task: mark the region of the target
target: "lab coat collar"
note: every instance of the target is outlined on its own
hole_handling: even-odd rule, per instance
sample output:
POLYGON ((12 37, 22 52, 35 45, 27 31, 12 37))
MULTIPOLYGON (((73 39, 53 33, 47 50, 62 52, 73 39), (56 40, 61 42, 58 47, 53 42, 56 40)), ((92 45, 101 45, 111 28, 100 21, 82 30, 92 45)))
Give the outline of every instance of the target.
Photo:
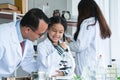
POLYGON ((16 23, 12 23, 14 24, 10 24, 12 25, 10 26, 14 28, 9 28, 12 29, 10 34, 11 38, 10 41, 11 47, 12 48, 10 49, 15 48, 14 50, 17 50, 14 52, 18 53, 22 58, 22 52, 20 44, 18 37, 18 35, 17 33, 16 35, 17 31, 15 24, 16 26, 16 23), (18 45, 19 45, 19 46, 18 47, 18 45), (13 26, 14 26, 14 27, 13 27, 13 26))
MULTIPOLYGON (((17 20, 16 23, 15 27, 16 25, 16 29, 18 37, 19 43, 23 42, 24 40, 25 46, 26 48, 26 39, 23 39, 22 34, 20 30, 20 21, 22 20, 17 20)), ((22 56, 23 58, 25 54, 24 54, 26 50, 24 48, 24 52, 22 56)), ((21 54, 20 53, 20 55, 21 55, 21 54)))
POLYGON ((25 41, 22 36, 22 34, 20 30, 20 21, 22 20, 17 20, 16 22, 16 26, 15 24, 16 28, 18 37, 20 43, 24 41, 25 41))

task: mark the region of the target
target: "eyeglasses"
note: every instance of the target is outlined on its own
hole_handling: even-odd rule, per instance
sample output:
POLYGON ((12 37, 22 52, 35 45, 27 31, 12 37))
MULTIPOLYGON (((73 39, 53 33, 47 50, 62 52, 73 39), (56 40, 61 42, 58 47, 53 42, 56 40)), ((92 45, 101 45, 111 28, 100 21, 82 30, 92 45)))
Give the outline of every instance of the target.
POLYGON ((35 31, 32 29, 31 28, 32 32, 33 32, 38 35, 39 35, 39 38, 43 36, 46 32, 42 33, 39 33, 35 31))
POLYGON ((37 32, 33 32, 38 35, 39 35, 39 38, 43 36, 45 33, 46 35, 46 32, 38 34, 37 32))

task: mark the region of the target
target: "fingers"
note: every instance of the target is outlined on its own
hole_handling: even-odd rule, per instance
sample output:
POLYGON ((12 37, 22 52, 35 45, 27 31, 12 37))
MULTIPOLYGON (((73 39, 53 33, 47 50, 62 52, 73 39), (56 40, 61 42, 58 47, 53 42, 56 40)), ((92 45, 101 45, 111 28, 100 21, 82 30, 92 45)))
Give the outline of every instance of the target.
POLYGON ((52 75, 52 77, 60 76, 64 76, 64 73, 62 71, 58 70, 56 70, 57 74, 56 75, 52 75))
POLYGON ((67 49, 66 42, 63 42, 60 44, 62 48, 67 49))

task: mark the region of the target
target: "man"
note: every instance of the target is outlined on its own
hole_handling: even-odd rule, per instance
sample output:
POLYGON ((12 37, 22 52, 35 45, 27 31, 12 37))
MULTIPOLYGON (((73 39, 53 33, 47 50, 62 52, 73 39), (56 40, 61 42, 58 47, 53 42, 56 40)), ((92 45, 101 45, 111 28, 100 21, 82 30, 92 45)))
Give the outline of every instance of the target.
POLYGON ((17 22, 13 22, 2 24, 0 26, 0 78, 3 77, 7 77, 11 75, 17 68, 21 66, 23 70, 27 71, 29 73, 36 70, 34 56, 33 58, 34 51, 32 41, 33 41, 41 37, 46 31, 48 27, 48 23, 49 21, 48 17, 44 14, 42 10, 35 8, 30 10, 23 16, 24 17, 20 20, 15 21, 17 22))

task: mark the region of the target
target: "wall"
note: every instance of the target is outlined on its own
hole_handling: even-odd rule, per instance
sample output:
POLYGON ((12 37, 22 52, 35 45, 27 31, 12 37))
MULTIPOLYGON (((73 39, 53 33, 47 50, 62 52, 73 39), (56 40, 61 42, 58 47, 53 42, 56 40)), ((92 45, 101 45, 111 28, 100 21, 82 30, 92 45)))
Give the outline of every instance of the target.
POLYGON ((67 4, 66 6, 67 0, 29 0, 29 9, 34 7, 38 8, 43 9, 48 16, 49 17, 51 17, 53 13, 53 10, 58 9, 59 9, 62 14, 63 9, 64 10, 67 10, 67 4), (46 7, 47 10, 45 10, 46 7), (54 2, 54 3, 53 4, 53 2, 54 2), (48 5, 47 6, 47 4, 48 4, 48 5))
POLYGON ((110 10, 110 14, 111 12, 110 17, 111 17, 110 21, 112 33, 111 42, 111 56, 112 58, 116 58, 119 65, 120 65, 120 8, 119 10, 120 5, 120 1, 119 0, 113 1, 111 0, 110 3, 110 8, 111 6, 110 10))
POLYGON ((67 10, 70 11, 71 15, 71 18, 76 20, 77 18, 78 13, 77 8, 77 7, 79 0, 67 0, 67 10))
POLYGON ((14 4, 14 0, 0 0, 0 3, 9 3, 14 4))
MULTIPOLYGON (((48 8, 46 14, 49 16, 47 17, 51 17, 53 12, 53 10, 58 9, 59 9, 62 14, 63 9, 64 10, 67 10, 67 6, 66 3, 67 5, 67 0, 28 0, 29 5, 28 3, 28 9, 34 8, 33 7, 42 9, 46 7, 47 6, 48 8), (48 4, 48 6, 46 5, 48 4), (53 4, 53 2, 54 2, 54 3, 53 4)), ((14 4, 14 0, 0 0, 0 3, 7 3, 14 4)))
MULTIPOLYGON (((3 3, 9 3, 14 4, 14 1, 12 0, 0 0, 0 4, 3 3)), ((13 20, 4 19, 0 19, 0 24, 3 23, 12 21, 13 20)))

